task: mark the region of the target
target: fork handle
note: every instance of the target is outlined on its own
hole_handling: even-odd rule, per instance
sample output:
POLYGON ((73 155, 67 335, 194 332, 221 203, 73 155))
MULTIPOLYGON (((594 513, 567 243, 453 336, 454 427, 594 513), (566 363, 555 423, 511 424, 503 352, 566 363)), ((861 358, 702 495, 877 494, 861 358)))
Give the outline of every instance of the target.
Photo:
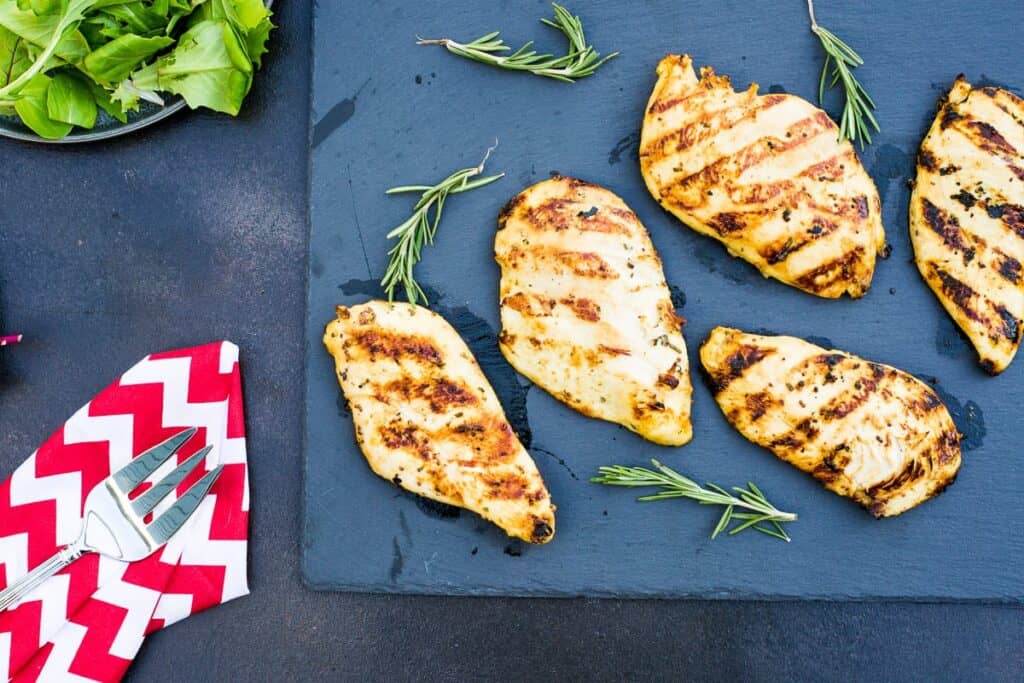
POLYGON ((0 613, 15 605, 47 580, 79 558, 85 551, 81 545, 76 542, 64 547, 51 557, 14 582, 0 593, 0 613))

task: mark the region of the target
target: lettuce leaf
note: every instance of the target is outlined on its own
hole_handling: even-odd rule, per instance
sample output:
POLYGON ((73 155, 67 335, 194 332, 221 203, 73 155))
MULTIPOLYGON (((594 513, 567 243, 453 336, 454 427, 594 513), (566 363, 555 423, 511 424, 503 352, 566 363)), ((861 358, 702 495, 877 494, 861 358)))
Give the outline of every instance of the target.
POLYGON ((227 20, 206 20, 195 25, 183 34, 173 52, 159 58, 151 65, 137 71, 131 77, 132 85, 139 90, 168 92, 182 96, 191 108, 204 107, 236 116, 252 82, 252 65, 235 31, 227 20))
POLYGON ((84 70, 99 83, 116 83, 126 78, 145 61, 154 54, 173 44, 174 40, 166 36, 144 37, 133 34, 125 34, 109 42, 87 55, 83 61, 84 70))
POLYGON ((194 23, 205 20, 227 20, 238 33, 250 60, 259 68, 262 56, 266 51, 265 44, 274 26, 270 19, 271 13, 262 0, 205 0, 189 18, 194 23))
POLYGON ((53 121, 48 115, 47 96, 51 81, 49 77, 43 74, 37 74, 29 80, 25 86, 20 90, 18 99, 14 105, 15 110, 23 122, 32 130, 41 137, 48 139, 59 139, 65 137, 73 127, 70 123, 53 121))
POLYGON ((53 77, 47 91, 47 110, 48 116, 51 120, 89 128, 94 127, 97 114, 97 104, 92 92, 82 79, 70 73, 60 72, 53 77))
POLYGON ((70 30, 72 25, 79 21, 83 12, 97 0, 70 0, 67 12, 59 14, 50 14, 38 16, 31 10, 19 10, 16 0, 0 0, 0 26, 19 36, 31 44, 40 48, 47 48, 60 28, 62 35, 50 52, 68 63, 75 63, 83 59, 90 49, 89 45, 82 34, 76 30, 70 30))
MULTIPOLYGON (((26 70, 32 64, 27 43, 20 37, 4 28, 0 27, 0 87, 5 86, 26 70)), ((0 102, 0 115, 10 115, 15 114, 13 104, 0 102)))

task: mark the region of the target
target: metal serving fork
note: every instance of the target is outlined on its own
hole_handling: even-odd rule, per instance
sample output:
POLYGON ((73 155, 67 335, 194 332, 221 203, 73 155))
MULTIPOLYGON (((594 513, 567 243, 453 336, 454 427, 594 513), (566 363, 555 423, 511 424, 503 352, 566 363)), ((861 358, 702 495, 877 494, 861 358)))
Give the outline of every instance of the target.
POLYGON ((198 430, 191 428, 181 432, 144 453, 94 487, 86 499, 82 529, 76 540, 0 592, 0 612, 12 607, 52 576, 85 554, 93 552, 124 561, 136 561, 145 558, 167 543, 195 511, 222 471, 222 465, 207 473, 169 508, 147 526, 143 519, 202 462, 212 447, 207 446, 192 456, 134 500, 129 500, 129 494, 181 448, 198 430))

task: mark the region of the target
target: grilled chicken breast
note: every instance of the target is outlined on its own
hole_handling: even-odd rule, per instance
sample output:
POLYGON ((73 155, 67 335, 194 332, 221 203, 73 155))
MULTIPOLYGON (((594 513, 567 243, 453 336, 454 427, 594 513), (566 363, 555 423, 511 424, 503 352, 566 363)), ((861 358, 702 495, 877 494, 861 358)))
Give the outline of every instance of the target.
POLYGON ((693 436, 690 422, 691 388, 685 343, 658 256, 641 221, 618 196, 604 188, 572 178, 557 177, 527 188, 502 208, 494 250, 502 271, 500 289, 502 331, 499 346, 510 364, 536 384, 585 415, 618 423, 654 442, 667 445, 683 445, 693 436))
POLYGON ((793 337, 751 335, 734 329, 715 327, 699 352, 717 401, 728 421, 748 439, 771 450, 778 457, 815 477, 831 491, 850 498, 869 509, 877 517, 895 516, 933 497, 954 481, 961 462, 960 436, 945 406, 930 387, 905 372, 834 350, 827 350, 793 337))
POLYGON ((667 55, 657 67, 658 79, 645 112, 640 147, 641 170, 650 193, 666 209, 695 230, 723 242, 731 254, 754 264, 764 275, 822 297, 861 296, 869 289, 877 254, 886 245, 877 188, 863 168, 849 141, 840 141, 838 128, 825 112, 801 98, 785 94, 758 95, 756 83, 744 92, 734 92, 728 78, 716 75, 710 67, 704 67, 698 80, 689 56, 667 55))
POLYGON ((551 541, 555 530, 554 506, 537 467, 512 430, 494 392, 462 338, 442 317, 424 308, 409 304, 371 301, 361 305, 337 308, 337 319, 327 326, 323 341, 335 360, 338 380, 352 411, 357 439, 370 466, 378 475, 418 495, 474 511, 505 530, 509 535, 535 544, 551 541))
POLYGON ((974 88, 960 75, 939 107, 938 115, 922 143, 917 163, 917 176, 910 204, 910 226, 918 268, 932 290, 978 351, 982 367, 994 375, 1009 366, 1021 342, 1024 293, 1021 264, 1024 260, 1024 100, 1004 90, 993 87, 974 88))

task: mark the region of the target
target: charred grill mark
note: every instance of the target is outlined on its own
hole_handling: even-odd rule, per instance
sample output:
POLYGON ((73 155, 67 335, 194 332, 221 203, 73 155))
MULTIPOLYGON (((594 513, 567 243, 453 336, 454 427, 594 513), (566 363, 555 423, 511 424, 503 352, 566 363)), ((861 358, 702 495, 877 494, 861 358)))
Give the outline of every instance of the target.
POLYGON ((566 208, 572 204, 571 200, 564 198, 554 197, 539 205, 528 208, 524 220, 537 230, 547 230, 552 229, 558 232, 567 230, 579 222, 566 208))
POLYGON ((465 387, 455 382, 448 380, 440 380, 432 385, 421 385, 422 394, 429 402, 433 412, 440 413, 452 406, 463 406, 479 402, 474 394, 465 387))
POLYGON ((443 365, 444 357, 440 350, 425 338, 377 331, 364 331, 355 333, 353 338, 356 343, 368 351, 372 359, 381 356, 389 358, 396 362, 405 358, 411 358, 439 366, 443 365))
POLYGON ((747 395, 745 401, 747 409, 750 415, 750 421, 755 422, 761 418, 771 408, 777 405, 777 401, 768 393, 763 391, 747 395))
POLYGON ((962 188, 959 193, 951 196, 951 198, 959 202, 967 209, 972 208, 977 202, 977 198, 972 193, 962 188))
POLYGON ((791 433, 775 439, 769 443, 769 448, 774 450, 788 448, 794 449, 800 447, 803 443, 801 440, 791 433))
POLYGON ((849 448, 846 444, 841 444, 832 450, 832 452, 825 456, 822 460, 811 472, 812 476, 823 483, 831 483, 838 479, 844 472, 851 459, 849 448))
POLYGON ((660 301, 658 305, 659 315, 660 320, 668 327, 674 329, 681 329, 686 322, 685 318, 677 313, 672 299, 660 301))
POLYGON ((980 148, 985 151, 990 153, 1011 156, 1017 156, 1017 150, 1000 134, 996 128, 987 122, 974 120, 968 123, 972 131, 976 133, 972 141, 980 148))
POLYGON ((813 441, 819 434, 819 429, 816 427, 814 418, 806 418, 797 425, 796 425, 795 430, 803 434, 808 441, 813 441))
POLYGON ((592 252, 569 252, 560 252, 557 257, 560 262, 571 269, 577 276, 598 279, 617 279, 619 276, 601 256, 592 252))
POLYGON ((1001 204, 990 204, 986 206, 986 211, 990 218, 1001 220, 1004 225, 1021 237, 1024 237, 1024 207, 1013 204, 1003 203, 1001 204))
POLYGON ((1020 334, 1020 321, 1004 306, 1000 304, 995 306, 995 311, 999 316, 1002 324, 1000 331, 1005 338, 1014 343, 1018 341, 1020 334))
POLYGON ((524 193, 520 193, 504 204, 499 212, 498 221, 498 229, 500 230, 504 228, 507 221, 521 204, 525 201, 526 196, 524 193))
POLYGON ((734 380, 740 377, 751 367, 765 358, 769 352, 762 348, 751 345, 741 345, 738 349, 726 358, 725 363, 729 370, 723 372, 711 373, 710 378, 713 392, 717 394, 724 390, 734 380))
POLYGON ((968 237, 962 230, 957 218, 936 206, 925 197, 922 201, 923 214, 928 227, 940 237, 948 248, 960 252, 963 256, 965 263, 971 262, 976 254, 974 246, 968 243, 968 237))
POLYGON ((672 374, 668 373, 664 373, 658 376, 658 384, 660 384, 668 387, 671 389, 675 389, 679 384, 679 379, 672 374))
POLYGON ((1007 281, 1015 285, 1020 284, 1021 280, 1021 263, 1016 258, 1000 253, 999 258, 998 272, 1007 281))
MULTIPOLYGON (((538 205, 527 209, 523 218, 532 228, 541 231, 553 230, 557 232, 573 229, 582 232, 593 232, 611 234, 632 235, 631 229, 618 220, 637 220, 634 213, 620 209, 609 209, 603 205, 598 206, 588 202, 579 203, 576 199, 561 196, 550 198, 538 205)), ((595 187, 583 181, 575 181, 581 187, 595 187)), ((573 179, 562 179, 572 187, 573 179)))
POLYGON ((938 278, 943 292, 957 307, 961 309, 968 318, 977 322, 985 323, 984 319, 974 307, 973 301, 978 295, 972 288, 940 268, 933 265, 933 271, 938 278))
POLYGON ((810 244, 827 236, 838 230, 839 226, 836 222, 827 219, 817 218, 806 232, 807 238, 796 242, 792 237, 786 238, 780 247, 771 247, 761 252, 761 254, 769 264, 774 265, 785 261, 789 256, 810 244))
POLYGON ((872 379, 862 378, 856 381, 853 391, 848 391, 841 394, 821 409, 820 414, 821 420, 826 422, 845 418, 866 403, 867 399, 878 389, 879 383, 872 379))
MULTIPOLYGON (((645 147, 646 152, 664 153, 666 148, 681 152, 748 121, 754 120, 759 113, 781 104, 786 98, 775 95, 761 97, 757 106, 751 106, 746 102, 709 114, 702 114, 700 118, 690 122, 661 136, 645 147)), ((655 103, 648 113, 661 113, 687 100, 689 96, 679 98, 673 98, 664 102, 668 106, 656 109, 661 103, 655 103)))
POLYGON ((787 129, 787 139, 783 140, 771 139, 764 137, 730 155, 723 156, 696 172, 677 180, 674 184, 681 188, 702 187, 719 184, 720 180, 727 175, 737 177, 750 168, 762 162, 775 154, 787 151, 808 143, 819 135, 835 130, 836 126, 824 111, 820 111, 795 123, 787 129))
POLYGON ((818 355, 815 359, 815 361, 824 365, 831 369, 836 367, 840 363, 847 357, 844 354, 834 353, 818 355))
POLYGON ((918 159, 918 165, 924 169, 932 172, 936 171, 938 164, 936 157, 931 151, 923 147, 919 150, 918 159))
POLYGON ((738 231, 743 230, 746 226, 741 214, 733 212, 721 212, 708 221, 708 225, 717 231, 720 235, 725 236, 738 231))
POLYGON ((544 543, 553 535, 554 531, 548 522, 535 517, 531 538, 532 543, 540 544, 544 543))
POLYGON ((657 401, 642 402, 635 404, 632 408, 632 412, 634 419, 638 422, 644 422, 651 412, 660 412, 664 411, 666 407, 664 403, 656 400, 657 401))
POLYGON ((501 419, 480 416, 459 424, 441 429, 431 435, 432 439, 443 443, 452 442, 460 444, 472 451, 474 459, 461 461, 464 466, 478 466, 504 462, 516 457, 521 445, 508 423, 501 419))
POLYGON ((869 210, 867 197, 862 195, 855 198, 854 203, 858 216, 863 219, 867 218, 869 214, 869 210))
POLYGON ((627 227, 615 220, 611 220, 606 216, 596 214, 590 217, 580 218, 574 227, 581 232, 588 232, 606 234, 614 234, 630 236, 632 233, 627 227))
POLYGON ((590 322, 596 322, 600 320, 600 314, 601 310, 599 305, 596 301, 586 298, 567 297, 560 300, 560 303, 570 308, 578 319, 590 322))
MULTIPOLYGON (((772 182, 763 182, 727 187, 728 194, 736 204, 750 206, 765 205, 779 197, 789 198, 795 193, 797 185, 792 181, 787 179, 782 179, 772 182)), ((749 210, 740 215, 751 216, 763 216, 769 213, 768 208, 758 210, 749 210)), ((796 202, 781 201, 779 203, 796 205, 796 202)))
POLYGON ((483 481, 489 492, 489 497, 494 499, 511 500, 515 500, 525 497, 529 488, 529 484, 523 478, 511 475, 507 476, 484 476, 483 481))
POLYGON ((627 208, 626 209, 615 207, 610 207, 605 209, 613 215, 624 220, 625 221, 630 223, 635 222, 639 222, 639 217, 631 210, 627 208))
POLYGON ((385 446, 391 449, 400 449, 413 452, 421 459, 428 462, 433 458, 428 439, 420 435, 418 430, 415 426, 399 423, 392 423, 380 427, 378 432, 385 446))
POLYGON ((960 433, 954 428, 944 432, 937 441, 937 455, 936 460, 941 465, 946 465, 961 457, 961 452, 960 433))
POLYGON ((891 491, 896 491, 927 475, 921 458, 911 458, 898 473, 886 480, 869 487, 865 492, 867 496, 884 506, 885 500, 877 501, 878 498, 891 491))
POLYGON ((819 218, 817 218, 807 232, 814 240, 819 239, 832 233, 839 229, 839 225, 835 222, 819 218))
POLYGON ((387 399, 391 396, 399 396, 403 401, 422 400, 428 403, 432 412, 437 413, 442 413, 452 406, 463 406, 478 403, 478 398, 466 387, 456 382, 446 379, 442 379, 423 381, 416 381, 408 376, 388 383, 379 389, 377 398, 385 403, 390 403, 387 399))
POLYGON ((837 181, 842 179, 845 174, 845 165, 844 161, 849 161, 851 155, 842 153, 825 160, 817 162, 804 170, 800 175, 812 178, 822 182, 829 181, 837 181))
POLYGON ((825 263, 805 273, 796 279, 796 284, 800 287, 809 291, 816 292, 823 291, 838 281, 848 281, 853 279, 856 267, 859 264, 864 251, 863 247, 858 246, 848 252, 841 257, 825 263))
POLYGON ((648 109, 648 114, 657 114, 662 113, 678 105, 694 96, 702 94, 702 92, 699 88, 695 87, 684 95, 655 101, 648 109))
POLYGON ((539 297, 522 292, 517 292, 506 297, 501 301, 501 305, 525 315, 536 317, 545 317, 551 315, 551 313, 555 302, 549 300, 545 300, 539 297))
MULTIPOLYGON (((818 204, 805 191, 799 199, 795 198, 790 202, 794 206, 801 202, 817 213, 838 218, 847 218, 854 222, 866 220, 870 213, 870 207, 866 197, 858 197, 848 203, 844 202, 836 206, 818 204)), ((814 222, 820 222, 825 219, 819 217, 813 217, 814 222)), ((876 205, 875 212, 881 211, 876 205)))
POLYGON ((954 110, 948 103, 943 109, 941 116, 940 126, 943 131, 964 117, 954 110))
POLYGON ((793 238, 787 238, 783 244, 777 248, 770 248, 766 253, 762 253, 768 263, 774 265, 784 261, 790 254, 806 244, 806 241, 798 244, 794 243, 793 238))

